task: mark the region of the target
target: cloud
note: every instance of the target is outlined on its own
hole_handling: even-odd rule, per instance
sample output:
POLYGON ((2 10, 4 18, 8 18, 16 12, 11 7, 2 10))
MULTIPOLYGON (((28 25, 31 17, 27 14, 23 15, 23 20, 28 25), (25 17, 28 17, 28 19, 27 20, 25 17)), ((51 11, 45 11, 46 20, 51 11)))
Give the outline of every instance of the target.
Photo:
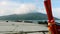
MULTIPOLYGON (((52 12, 54 17, 60 18, 60 8, 52 8, 52 12)), ((45 8, 41 8, 37 9, 38 12, 46 14, 46 12, 45 8)))
POLYGON ((13 14, 13 9, 17 7, 15 3, 5 2, 7 3, 6 5, 4 0, 3 2, 0 2, 0 15, 6 15, 13 14))
POLYGON ((60 18, 60 14, 59 16, 60 12, 60 8, 53 8, 52 11, 53 11, 53 15, 56 17, 60 18))
POLYGON ((31 3, 28 3, 24 4, 26 3, 21 4, 23 3, 19 3, 11 2, 4 1, 0 2, 0 17, 1 15, 5 15, 16 14, 23 14, 28 13, 36 9, 35 5, 31 3))
POLYGON ((31 4, 21 4, 15 11, 16 14, 23 14, 28 13, 35 10, 36 9, 35 5, 31 4))
POLYGON ((46 12, 45 8, 41 8, 37 9, 38 12, 46 14, 46 12))
MULTIPOLYGON (((4 0, 6 1, 2 0, 2 1, 0 0, 0 12, 0 16, 4 15, 17 14, 24 14, 32 12, 36 10, 38 12, 47 14, 46 13, 45 8, 38 7, 37 9, 37 6, 35 4, 31 3, 22 3, 12 2, 8 0, 4 0)), ((59 16, 60 12, 60 8, 53 8, 52 11, 53 11, 53 15, 56 17, 60 18, 60 14, 59 16)))

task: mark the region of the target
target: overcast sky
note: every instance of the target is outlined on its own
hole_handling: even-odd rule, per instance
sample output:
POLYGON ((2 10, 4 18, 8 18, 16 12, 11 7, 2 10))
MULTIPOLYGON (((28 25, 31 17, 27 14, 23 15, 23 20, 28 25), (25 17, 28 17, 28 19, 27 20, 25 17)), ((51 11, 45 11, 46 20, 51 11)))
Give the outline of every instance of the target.
MULTIPOLYGON (((44 8, 44 4, 43 1, 45 0, 0 0, 0 16, 4 15, 17 14, 24 14, 32 12, 35 12, 33 11, 38 12, 45 13, 46 15, 46 12, 44 8)), ((59 16, 60 12, 60 0, 52 0, 52 7, 53 15, 56 17, 60 18, 60 14, 59 16)))

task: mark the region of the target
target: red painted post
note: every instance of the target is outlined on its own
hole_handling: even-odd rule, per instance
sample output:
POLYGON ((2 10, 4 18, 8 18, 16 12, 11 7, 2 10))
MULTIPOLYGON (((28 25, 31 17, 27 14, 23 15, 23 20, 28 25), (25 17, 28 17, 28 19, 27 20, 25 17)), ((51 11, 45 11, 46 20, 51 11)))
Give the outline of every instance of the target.
POLYGON ((55 21, 52 14, 51 2, 51 0, 45 0, 44 3, 46 10, 48 18, 48 28, 51 33, 52 34, 58 34, 57 31, 55 21))

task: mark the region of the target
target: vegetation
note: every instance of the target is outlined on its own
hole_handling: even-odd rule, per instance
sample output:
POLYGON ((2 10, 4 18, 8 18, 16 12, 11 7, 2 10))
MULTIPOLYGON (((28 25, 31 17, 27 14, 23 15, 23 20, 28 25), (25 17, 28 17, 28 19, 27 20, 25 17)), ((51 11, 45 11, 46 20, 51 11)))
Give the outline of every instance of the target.
MULTIPOLYGON (((47 15, 46 14, 38 13, 29 13, 27 14, 16 14, 4 16, 0 16, 0 20, 47 20, 47 15)), ((58 20, 58 18, 54 18, 57 20, 58 20)))

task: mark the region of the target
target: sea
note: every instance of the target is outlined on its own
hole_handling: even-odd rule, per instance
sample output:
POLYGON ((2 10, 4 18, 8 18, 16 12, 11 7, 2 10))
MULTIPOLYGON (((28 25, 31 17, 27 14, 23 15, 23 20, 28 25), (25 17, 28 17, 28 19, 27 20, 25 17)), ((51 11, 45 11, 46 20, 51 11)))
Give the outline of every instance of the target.
MULTIPOLYGON (((47 21, 49 20, 21 20, 19 20, 23 22, 26 21, 32 21, 32 22, 37 24, 38 22, 39 21, 43 21, 41 22, 47 21)), ((0 22, 5 22, 10 20, 0 20, 0 22)), ((60 23, 60 20, 55 20, 55 22, 60 23)), ((12 21, 9 22, 16 22, 12 20, 12 21)))
MULTIPOLYGON (((37 24, 38 22, 39 21, 43 21, 41 22, 47 21, 49 20, 22 20, 25 21, 32 21, 32 22, 37 24)), ((60 23, 60 20, 55 20, 56 23, 60 23)))

